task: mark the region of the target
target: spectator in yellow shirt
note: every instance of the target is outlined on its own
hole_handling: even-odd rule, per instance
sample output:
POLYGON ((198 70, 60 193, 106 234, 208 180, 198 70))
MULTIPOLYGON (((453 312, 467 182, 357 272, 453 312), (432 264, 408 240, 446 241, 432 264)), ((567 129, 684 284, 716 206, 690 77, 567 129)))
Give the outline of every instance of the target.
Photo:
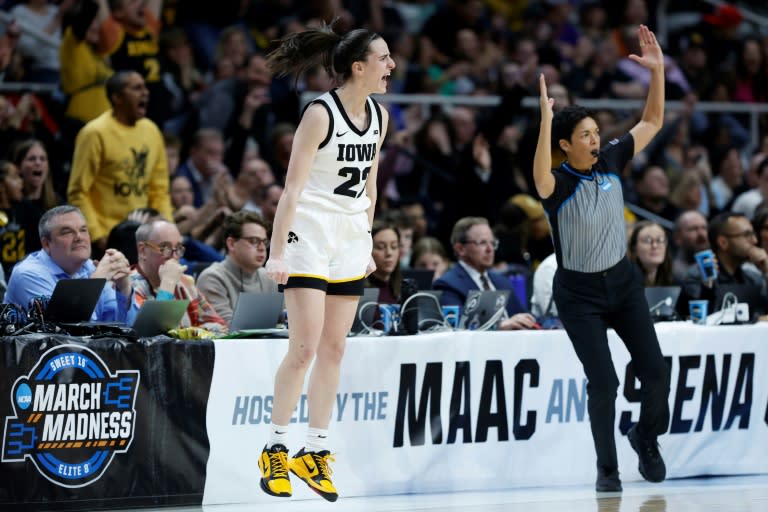
POLYGON ((145 117, 149 93, 140 74, 132 71, 120 71, 111 76, 106 83, 107 92, 112 108, 84 126, 77 137, 68 189, 68 202, 80 208, 87 220, 97 258, 104 251, 109 231, 132 211, 138 208, 149 207, 157 209, 164 218, 172 219, 167 162, 162 134, 155 123, 145 117))

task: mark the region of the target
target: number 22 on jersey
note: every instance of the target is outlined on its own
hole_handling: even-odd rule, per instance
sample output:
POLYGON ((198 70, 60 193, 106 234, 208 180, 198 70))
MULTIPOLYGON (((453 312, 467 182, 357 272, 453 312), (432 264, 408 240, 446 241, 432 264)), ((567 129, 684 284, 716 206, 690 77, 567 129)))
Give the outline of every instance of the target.
POLYGON ((356 167, 348 166, 340 169, 338 175, 347 179, 333 190, 335 194, 356 198, 360 197, 365 190, 365 186, 371 167, 369 166, 363 169, 362 171, 356 167), (362 185, 359 189, 356 187, 362 183, 362 185))

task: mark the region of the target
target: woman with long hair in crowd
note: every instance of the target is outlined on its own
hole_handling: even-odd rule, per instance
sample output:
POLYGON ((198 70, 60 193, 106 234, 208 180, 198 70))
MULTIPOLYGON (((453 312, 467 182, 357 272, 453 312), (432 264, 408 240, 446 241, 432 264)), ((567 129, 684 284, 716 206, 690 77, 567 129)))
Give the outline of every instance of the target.
POLYGON ((628 252, 628 258, 639 266, 643 274, 645 286, 668 286, 677 284, 672 275, 672 262, 667 235, 663 227, 652 221, 643 220, 636 222, 629 237, 628 252))
POLYGON ((40 238, 38 234, 38 224, 42 213, 28 201, 23 199, 23 183, 16 165, 8 161, 0 160, 0 259, 6 278, 9 278, 14 265, 28 254, 41 248, 40 238))
POLYGON ((61 202, 55 191, 53 180, 50 170, 48 153, 42 142, 36 139, 29 139, 18 142, 14 148, 12 160, 19 170, 23 183, 23 197, 38 206, 42 213, 60 204, 61 202))
POLYGON ((400 258, 400 234, 395 224, 381 220, 374 220, 371 232, 373 248, 372 255, 376 270, 367 277, 366 286, 379 289, 378 304, 392 304, 399 303, 402 283, 402 273, 399 262, 400 258))

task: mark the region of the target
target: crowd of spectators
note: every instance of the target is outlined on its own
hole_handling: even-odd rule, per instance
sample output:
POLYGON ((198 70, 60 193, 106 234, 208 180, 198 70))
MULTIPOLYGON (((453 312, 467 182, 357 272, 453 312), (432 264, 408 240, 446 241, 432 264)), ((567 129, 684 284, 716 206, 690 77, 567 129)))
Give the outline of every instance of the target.
MULTIPOLYGON (((400 267, 433 268, 440 283, 464 249, 451 236, 459 219, 485 218, 495 244, 491 267, 503 273, 523 273, 531 282, 534 271, 553 251, 547 223, 533 185, 531 168, 539 124, 537 110, 523 107, 523 98, 538 95, 538 76, 544 73, 556 109, 582 99, 644 99, 650 75, 627 57, 637 51, 636 27, 642 23, 656 29, 656 0, 441 0, 314 0, 220 0, 214 3, 173 0, 0 0, 0 253, 6 281, 12 279, 14 266, 49 242, 37 230, 45 212, 60 204, 77 205, 90 231, 93 259, 118 249, 138 271, 131 275, 144 295, 152 295, 164 276, 175 284, 167 292, 197 299, 201 325, 225 323, 232 309, 213 310, 231 291, 226 284, 210 284, 211 301, 178 273, 183 266, 192 279, 214 261, 221 276, 243 267, 255 283, 264 277, 254 273, 268 250, 266 240, 282 187, 294 134, 306 96, 332 88, 333 79, 321 65, 300 76, 273 76, 264 59, 274 39, 313 24, 334 21, 337 31, 364 26, 384 35, 396 64, 389 86, 390 93, 425 93, 453 97, 499 97, 496 107, 413 105, 377 98, 390 110, 392 122, 380 158, 378 212, 373 245, 386 263, 370 278, 390 301, 398 301, 399 285, 390 280, 400 267), (153 236, 168 231, 168 250, 152 251, 153 236), (233 213, 248 211, 256 216, 233 221, 233 213), (186 265, 161 265, 170 258, 186 265), (142 256, 155 265, 142 268, 142 256), (50 90, 27 86, 49 84, 50 90)), ((640 208, 627 209, 628 236, 635 220, 651 221, 636 228, 629 254, 641 259, 643 240, 664 240, 670 265, 655 270, 648 283, 668 274, 682 282, 697 250, 711 245, 706 224, 723 212, 735 211, 754 224, 758 247, 768 243, 765 199, 768 193, 768 115, 758 115, 756 138, 746 113, 700 110, 702 100, 762 104, 768 101, 768 37, 743 14, 765 15, 761 2, 743 1, 736 5, 691 1, 680 11, 662 41, 666 59, 667 99, 681 101, 683 109, 670 109, 662 133, 623 173, 626 200, 640 208)), ((601 109, 594 113, 605 143, 637 122, 638 110, 601 109)))

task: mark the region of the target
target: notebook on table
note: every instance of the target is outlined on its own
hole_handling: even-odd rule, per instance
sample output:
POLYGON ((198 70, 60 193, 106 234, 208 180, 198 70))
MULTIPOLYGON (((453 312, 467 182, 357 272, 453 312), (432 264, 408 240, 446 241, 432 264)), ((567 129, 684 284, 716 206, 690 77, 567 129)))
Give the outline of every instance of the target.
POLYGON ((244 337, 255 336, 262 337, 270 335, 276 336, 287 335, 287 329, 283 327, 278 327, 284 308, 284 295, 279 292, 241 292, 236 302, 229 328, 230 337, 244 337))
POLYGON ((146 300, 141 306, 133 322, 132 327, 138 337, 151 337, 166 333, 170 330, 178 327, 183 316, 190 302, 189 300, 146 300))
POLYGON ((459 328, 473 330, 477 329, 484 330, 495 330, 499 322, 506 314, 506 306, 511 290, 471 290, 468 294, 467 298, 463 307, 459 323, 459 328))

